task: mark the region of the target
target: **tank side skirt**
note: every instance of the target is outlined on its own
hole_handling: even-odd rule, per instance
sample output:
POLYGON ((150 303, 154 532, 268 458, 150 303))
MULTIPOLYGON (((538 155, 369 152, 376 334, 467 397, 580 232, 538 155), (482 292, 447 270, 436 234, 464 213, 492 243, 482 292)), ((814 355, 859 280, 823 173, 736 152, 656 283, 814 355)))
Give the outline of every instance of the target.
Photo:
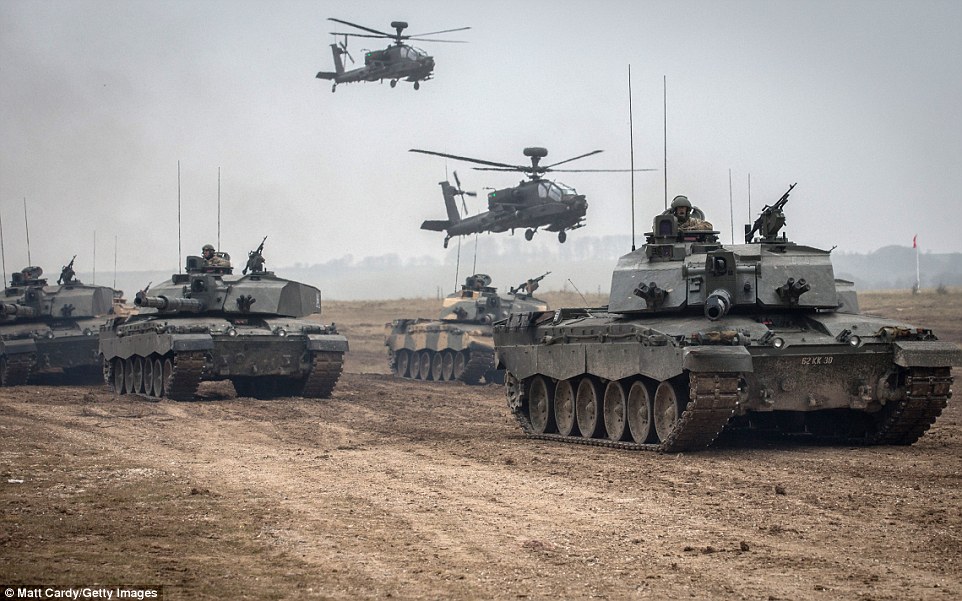
POLYGON ((738 401, 738 387, 739 375, 734 373, 691 373, 690 378, 690 400, 667 441, 656 444, 642 444, 631 442, 555 434, 536 434, 528 417, 520 408, 512 410, 527 437, 536 439, 629 450, 639 450, 665 452, 677 452, 702 449, 710 445, 721 432, 733 414, 738 401))

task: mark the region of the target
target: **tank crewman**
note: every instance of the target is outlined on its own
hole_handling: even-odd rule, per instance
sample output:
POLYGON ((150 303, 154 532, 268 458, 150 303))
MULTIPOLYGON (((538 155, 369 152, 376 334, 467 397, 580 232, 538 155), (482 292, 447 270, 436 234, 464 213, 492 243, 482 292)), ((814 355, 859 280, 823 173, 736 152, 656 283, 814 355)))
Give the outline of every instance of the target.
POLYGON ((678 223, 678 229, 684 231, 708 231, 713 230, 713 225, 708 221, 692 216, 692 205, 686 196, 678 195, 673 200, 671 204, 671 213, 675 216, 678 223))
POLYGON ((230 267, 230 262, 215 253, 215 249, 213 245, 207 244, 202 247, 202 255, 208 267, 230 267))

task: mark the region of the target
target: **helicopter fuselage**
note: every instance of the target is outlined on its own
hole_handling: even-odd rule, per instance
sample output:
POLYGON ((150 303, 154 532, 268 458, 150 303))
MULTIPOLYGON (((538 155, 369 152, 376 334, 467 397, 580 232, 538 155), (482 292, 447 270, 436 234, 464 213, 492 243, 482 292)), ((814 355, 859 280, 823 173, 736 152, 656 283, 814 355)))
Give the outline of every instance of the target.
POLYGON ((332 50, 335 56, 336 72, 319 72, 316 78, 334 80, 334 85, 353 82, 390 80, 393 86, 399 79, 416 83, 433 78, 434 59, 421 50, 404 44, 394 44, 382 50, 365 51, 363 67, 344 71, 341 56, 347 52, 332 43, 332 50))

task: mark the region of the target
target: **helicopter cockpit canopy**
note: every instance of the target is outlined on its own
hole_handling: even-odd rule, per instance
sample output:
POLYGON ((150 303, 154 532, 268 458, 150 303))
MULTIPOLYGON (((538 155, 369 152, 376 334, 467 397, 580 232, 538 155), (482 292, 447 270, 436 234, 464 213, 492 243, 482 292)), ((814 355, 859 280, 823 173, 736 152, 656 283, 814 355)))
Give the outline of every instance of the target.
POLYGON ((546 198, 552 201, 561 202, 564 196, 572 196, 577 194, 574 189, 558 182, 546 181, 539 181, 538 192, 540 198, 546 198))
POLYGON ((408 46, 401 47, 400 57, 406 59, 413 60, 417 60, 427 55, 424 51, 414 47, 408 46))

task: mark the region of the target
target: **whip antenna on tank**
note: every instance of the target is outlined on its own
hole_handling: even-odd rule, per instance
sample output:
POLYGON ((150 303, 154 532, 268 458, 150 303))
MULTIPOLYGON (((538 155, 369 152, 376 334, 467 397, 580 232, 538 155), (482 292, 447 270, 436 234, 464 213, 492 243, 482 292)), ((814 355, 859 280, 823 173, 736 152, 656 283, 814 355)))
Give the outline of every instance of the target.
POLYGON ((734 244, 734 227, 733 204, 732 179, 731 169, 729 167, 729 179, 730 213, 731 239, 731 243, 734 244))
POLYGON ((183 267, 182 254, 181 231, 181 185, 180 162, 178 159, 177 166, 177 181, 178 185, 177 196, 177 207, 178 229, 178 273, 182 272, 183 267))
POLYGON ((218 173, 217 200, 217 248, 220 249, 221 247, 220 235, 221 231, 221 180, 220 167, 218 167, 218 173))
POLYGON ((5 267, 5 254, 3 248, 2 217, 0 215, 0 264, 2 264, 3 274, 3 279, 4 285, 6 285, 7 279, 5 267))
POLYGON ((30 251, 29 227, 28 223, 27 208, 26 199, 25 196, 23 200, 24 212, 25 227, 26 235, 26 240, 28 259, 28 265, 32 265, 32 261, 30 251))
POLYGON ((586 308, 588 307, 588 303, 587 300, 570 278, 567 280, 572 286, 582 299, 585 307, 586 308))
POLYGON ((93 251, 92 272, 92 284, 96 284, 96 229, 93 232, 93 251))
POLYGON ((666 80, 666 76, 663 75, 663 129, 664 155, 664 207, 667 211, 668 206, 667 197, 667 114, 667 103, 666 80))
POLYGON ((631 180, 631 221, 632 241, 631 250, 636 251, 635 220, 635 195, 634 156, 633 133, 632 98, 631 87, 631 69, 629 63, 628 68, 628 87, 629 121, 630 156, 631 180))

